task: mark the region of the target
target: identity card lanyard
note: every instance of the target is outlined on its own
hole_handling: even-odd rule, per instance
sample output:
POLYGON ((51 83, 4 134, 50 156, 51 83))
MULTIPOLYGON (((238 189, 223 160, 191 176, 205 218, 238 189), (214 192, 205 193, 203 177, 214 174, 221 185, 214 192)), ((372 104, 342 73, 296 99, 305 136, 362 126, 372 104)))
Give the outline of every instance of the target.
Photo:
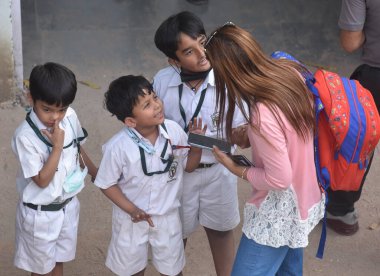
MULTIPOLYGON (((174 157, 171 153, 168 158, 169 159, 164 159, 168 146, 169 142, 169 138, 168 140, 167 138, 163 149, 160 156, 162 163, 167 164, 164 170, 162 171, 149 172, 148 173, 146 164, 145 151, 149 154, 152 155, 154 154, 154 150, 151 146, 146 143, 140 138, 139 138, 133 130, 127 127, 127 131, 126 131, 128 135, 138 147, 139 149, 141 161, 142 168, 145 175, 150 176, 154 175, 155 174, 162 174, 168 172, 172 163, 174 159, 174 157)), ((161 125, 166 131, 166 128, 164 124, 161 125)))
MULTIPOLYGON (((188 125, 185 124, 187 124, 186 115, 185 111, 181 103, 181 101, 183 90, 183 84, 182 82, 179 86, 179 104, 181 116, 185 123, 184 131, 187 133, 188 131, 188 125)), ((200 100, 199 101, 195 111, 190 121, 191 121, 198 116, 199 113, 201 108, 204 101, 205 96, 207 88, 206 86, 201 92, 200 100)))
MULTIPOLYGON (((41 133, 40 131, 31 119, 30 116, 30 112, 28 112, 26 116, 26 120, 35 133, 41 141, 45 143, 48 147, 49 151, 53 146, 41 133)), ((82 137, 75 138, 74 140, 67 145, 62 148, 64 149, 68 148, 71 146, 72 146, 74 142, 77 145, 78 149, 78 153, 80 153, 80 142, 85 139, 88 135, 87 131, 83 128, 82 129, 84 133, 84 136, 82 137)), ((73 128, 71 124, 70 119, 69 122, 72 128, 73 128)))

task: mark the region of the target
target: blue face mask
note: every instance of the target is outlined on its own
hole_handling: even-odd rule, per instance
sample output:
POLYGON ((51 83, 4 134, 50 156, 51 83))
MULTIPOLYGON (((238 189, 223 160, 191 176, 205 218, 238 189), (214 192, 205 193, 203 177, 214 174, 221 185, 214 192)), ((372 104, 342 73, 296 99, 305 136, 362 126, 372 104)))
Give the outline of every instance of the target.
POLYGON ((84 183, 85 178, 88 173, 88 168, 85 166, 83 170, 81 170, 79 163, 78 163, 74 171, 66 177, 63 186, 64 191, 67 193, 72 193, 76 191, 82 187, 84 183))

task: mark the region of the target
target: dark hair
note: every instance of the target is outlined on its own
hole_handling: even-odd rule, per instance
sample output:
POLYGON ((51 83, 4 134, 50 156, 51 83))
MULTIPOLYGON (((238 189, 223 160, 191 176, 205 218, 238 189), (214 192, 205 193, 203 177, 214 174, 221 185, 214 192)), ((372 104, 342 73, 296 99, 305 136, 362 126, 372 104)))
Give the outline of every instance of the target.
POLYGON ((126 117, 133 117, 133 109, 138 101, 138 97, 146 95, 146 89, 150 95, 153 91, 152 85, 145 77, 141 76, 127 75, 114 80, 110 84, 107 92, 105 92, 104 106, 111 114, 116 116, 120 121, 124 122, 126 117))
POLYGON ((29 79, 29 89, 33 101, 40 100, 46 102, 47 104, 59 106, 69 106, 74 100, 76 95, 77 87, 76 77, 73 72, 63 65, 51 62, 49 62, 42 65, 37 65, 32 70, 29 79))
POLYGON ((178 60, 178 59, 175 53, 177 51, 179 42, 180 34, 183 33, 189 36, 194 39, 196 39, 201 35, 206 35, 203 23, 199 17, 192 13, 187 11, 184 11, 177 14, 171 16, 161 23, 155 34, 154 40, 156 47, 168 57, 174 59, 178 60))

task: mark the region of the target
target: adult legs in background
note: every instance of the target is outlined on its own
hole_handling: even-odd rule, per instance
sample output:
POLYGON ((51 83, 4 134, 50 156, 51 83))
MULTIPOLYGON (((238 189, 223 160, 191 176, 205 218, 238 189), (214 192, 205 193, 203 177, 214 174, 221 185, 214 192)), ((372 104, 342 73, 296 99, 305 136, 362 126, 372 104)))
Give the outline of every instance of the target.
MULTIPOLYGON (((337 233, 343 235, 353 235, 358 231, 359 227, 358 220, 354 204, 360 199, 363 185, 372 163, 373 155, 370 160, 366 171, 363 178, 362 182, 358 191, 333 191, 329 188, 328 193, 327 216, 327 225, 337 233)), ((375 101, 378 112, 380 109, 380 68, 376 68, 365 64, 358 67, 352 74, 350 78, 357 80, 361 83, 361 85, 370 91, 375 101)))

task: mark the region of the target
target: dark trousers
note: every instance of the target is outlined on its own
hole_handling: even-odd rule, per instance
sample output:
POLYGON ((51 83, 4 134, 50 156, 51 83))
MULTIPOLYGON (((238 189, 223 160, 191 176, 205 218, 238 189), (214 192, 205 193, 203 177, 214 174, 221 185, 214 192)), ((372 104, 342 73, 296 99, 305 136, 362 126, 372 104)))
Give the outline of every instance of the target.
MULTIPOLYGON (((371 166, 372 162, 373 156, 372 156, 369 163, 358 191, 333 191, 330 189, 327 190, 328 198, 327 211, 331 214, 337 216, 343 216, 349 213, 354 211, 354 203, 359 200, 365 180, 371 166)), ((357 80, 361 83, 361 85, 370 91, 375 101, 378 111, 380 111, 380 68, 372 67, 368 65, 364 64, 358 67, 352 74, 350 78, 357 80)))

